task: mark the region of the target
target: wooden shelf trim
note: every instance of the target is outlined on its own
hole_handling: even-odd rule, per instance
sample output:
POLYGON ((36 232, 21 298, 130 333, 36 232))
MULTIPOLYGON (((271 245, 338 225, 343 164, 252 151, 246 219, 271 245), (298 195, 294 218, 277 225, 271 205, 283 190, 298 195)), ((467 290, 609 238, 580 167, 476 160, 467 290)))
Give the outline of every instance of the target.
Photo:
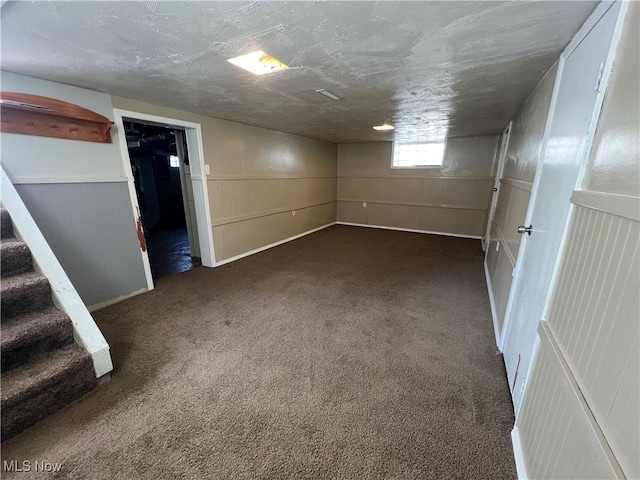
POLYGON ((1 120, 0 124, 2 132, 77 140, 104 143, 111 143, 110 131, 113 124, 109 119, 92 111, 76 105, 51 98, 28 94, 12 92, 0 92, 0 112, 1 120))

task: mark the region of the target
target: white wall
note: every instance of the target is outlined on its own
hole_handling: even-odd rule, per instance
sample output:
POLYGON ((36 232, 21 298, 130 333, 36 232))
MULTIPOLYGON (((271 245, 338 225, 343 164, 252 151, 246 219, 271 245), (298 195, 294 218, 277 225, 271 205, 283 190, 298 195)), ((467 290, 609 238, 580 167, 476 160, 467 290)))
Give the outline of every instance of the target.
MULTIPOLYGON (((117 136, 112 129, 112 143, 108 144, 7 133, 1 133, 1 162, 33 217, 83 300, 89 306, 126 295, 146 287, 133 213, 128 203, 128 194, 117 136)), ((113 120, 111 96, 96 92, 6 72, 1 73, 2 90, 40 95, 70 102, 91 110, 113 120)))
POLYGON ((119 109, 197 123, 202 126, 204 158, 210 168, 207 183, 216 261, 220 262, 335 222, 336 198, 336 145, 322 141, 159 106, 124 98, 113 97, 114 105, 119 109))
POLYGON ((543 134, 546 126, 557 70, 557 63, 546 74, 526 100, 520 107, 514 116, 507 150, 503 174, 500 180, 498 196, 495 213, 490 226, 490 237, 487 248, 486 263, 489 285, 493 300, 495 323, 498 330, 498 338, 502 333, 505 314, 512 282, 512 273, 515 268, 522 236, 517 233, 517 226, 524 224, 530 199, 535 174, 541 153, 543 134))
POLYGON ((442 168, 404 169, 391 169, 392 143, 388 142, 342 144, 338 146, 338 201, 337 218, 339 222, 480 237, 484 231, 491 192, 493 164, 500 136, 479 136, 448 139, 442 168))
POLYGON ((640 295, 640 124, 640 3, 631 2, 625 20, 583 184, 572 196, 572 212, 567 239, 550 305, 540 336, 540 346, 533 364, 516 425, 522 447, 523 460, 530 478, 640 478, 640 295))
MULTIPOLYGON (((118 139, 113 128, 111 144, 69 140, 36 136, 2 133, 2 164, 14 183, 50 183, 77 179, 82 182, 91 181, 104 181, 125 180, 118 144, 118 139)), ((2 71, 0 79, 2 91, 26 93, 50 97, 76 104, 106 117, 113 121, 113 109, 110 95, 39 79, 2 71)))

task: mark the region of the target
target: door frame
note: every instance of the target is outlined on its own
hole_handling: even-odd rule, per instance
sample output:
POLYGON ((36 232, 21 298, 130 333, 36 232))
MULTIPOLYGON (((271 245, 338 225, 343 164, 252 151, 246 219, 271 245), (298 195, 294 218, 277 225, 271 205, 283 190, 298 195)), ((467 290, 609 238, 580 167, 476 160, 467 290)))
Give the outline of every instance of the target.
POLYGON ((488 212, 488 217, 485 235, 483 238, 486 251, 490 242, 490 238, 491 228, 496 209, 500 191, 500 182, 503 175, 506 162, 509 145, 510 137, 513 122, 511 119, 503 132, 500 144, 500 148, 498 154, 498 161, 493 184, 492 196, 488 212))
MULTIPOLYGON (((199 249, 199 242, 197 238, 197 222, 195 226, 191 223, 193 219, 191 213, 190 202, 188 196, 188 182, 186 178, 187 170, 190 179, 191 171, 189 165, 184 163, 185 153, 188 157, 188 151, 186 145, 186 132, 183 139, 182 132, 186 131, 176 129, 176 147, 177 155, 180 159, 179 165, 180 183, 182 191, 183 204, 183 208, 185 215, 185 219, 187 223, 187 229, 189 245, 191 256, 200 258, 199 249), (196 242, 198 242, 198 247, 197 249, 198 255, 194 255, 196 242)), ((194 203, 194 215, 195 213, 195 201, 194 203)))
MULTIPOLYGON (((626 2, 617 0, 613 2, 603 2, 598 5, 561 54, 559 61, 549 110, 541 144, 542 146, 532 188, 524 224, 530 225, 538 190, 553 118, 555 114, 559 91, 565 64, 567 59, 615 3, 621 3, 616 22, 611 42, 604 65, 594 108, 589 124, 589 128, 580 155, 580 166, 574 190, 579 189, 583 182, 597 126, 609 81, 616 51, 621 35, 623 25, 628 6, 626 2)), ((513 311, 513 303, 516 291, 522 279, 522 266, 527 247, 527 241, 521 241, 506 309, 499 349, 504 352, 505 345, 513 311)), ((563 230, 562 237, 545 301, 542 310, 542 316, 539 321, 546 317, 555 286, 570 223, 573 216, 574 205, 571 204, 563 230)), ((520 373, 526 377, 522 385, 522 391, 526 389, 529 371, 520 373)), ((536 348, 534 348, 533 358, 535 358, 536 348)))
MULTIPOLYGON (((210 207, 208 199, 207 178, 208 171, 205 162, 201 124, 177 119, 114 108, 114 121, 118 135, 125 176, 128 187, 132 210, 136 224, 136 228, 140 229, 141 218, 124 126, 124 118, 171 128, 184 129, 186 134, 187 150, 190 155, 191 178, 196 214, 196 219, 202 264, 203 266, 212 267, 216 266, 210 207)), ((147 249, 140 246, 140 252, 148 287, 151 291, 154 286, 147 249)))

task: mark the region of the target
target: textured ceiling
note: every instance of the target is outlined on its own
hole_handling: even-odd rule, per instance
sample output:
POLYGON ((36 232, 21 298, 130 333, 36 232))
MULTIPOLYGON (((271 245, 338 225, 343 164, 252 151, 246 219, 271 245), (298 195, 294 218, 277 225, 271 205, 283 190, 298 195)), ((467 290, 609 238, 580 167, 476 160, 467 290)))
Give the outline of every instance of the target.
POLYGON ((335 142, 400 139, 407 140, 437 139, 446 136, 481 135, 500 132, 515 110, 555 60, 596 4, 582 1, 554 2, 269 2, 80 2, 7 2, 1 10, 2 69, 180 109, 335 142), (226 59, 260 48, 291 66, 289 70, 257 77, 228 63, 226 59), (396 133, 376 133, 371 126, 387 121, 396 124, 396 133), (343 98, 338 103, 314 92, 322 87, 343 98))

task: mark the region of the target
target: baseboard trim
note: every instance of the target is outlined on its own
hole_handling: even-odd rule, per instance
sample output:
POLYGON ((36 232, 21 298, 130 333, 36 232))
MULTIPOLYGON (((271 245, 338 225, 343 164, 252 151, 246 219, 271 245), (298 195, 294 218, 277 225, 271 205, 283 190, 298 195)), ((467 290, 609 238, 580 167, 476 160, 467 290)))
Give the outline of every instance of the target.
POLYGON ((525 480, 528 478, 526 470, 526 466, 524 457, 524 453, 520 439, 519 431, 517 426, 514 426, 511 432, 511 436, 513 449, 515 459, 517 474, 519 480, 525 480))
POLYGON ((495 337, 497 346, 499 351, 502 351, 501 347, 500 336, 497 317, 497 310, 495 304, 495 299, 493 293, 492 285, 485 256, 485 259, 483 263, 488 293, 493 324, 495 337))
POLYGON ((387 230, 415 233, 428 234, 463 238, 481 240, 481 236, 459 234, 444 232, 421 230, 400 228, 394 227, 383 226, 362 224, 346 222, 341 222, 339 221, 335 224, 341 225, 372 228, 387 230))
POLYGON ((145 287, 125 295, 124 295, 111 299, 88 306, 87 305, 87 309, 91 312, 95 311, 120 302, 143 293, 150 291, 151 289, 145 287))
POLYGON ((261 252, 266 250, 300 238, 302 237, 319 231, 332 226, 336 224, 336 222, 332 222, 322 226, 282 240, 264 246, 229 258, 216 262, 215 267, 223 266, 224 265, 241 259, 261 252))

